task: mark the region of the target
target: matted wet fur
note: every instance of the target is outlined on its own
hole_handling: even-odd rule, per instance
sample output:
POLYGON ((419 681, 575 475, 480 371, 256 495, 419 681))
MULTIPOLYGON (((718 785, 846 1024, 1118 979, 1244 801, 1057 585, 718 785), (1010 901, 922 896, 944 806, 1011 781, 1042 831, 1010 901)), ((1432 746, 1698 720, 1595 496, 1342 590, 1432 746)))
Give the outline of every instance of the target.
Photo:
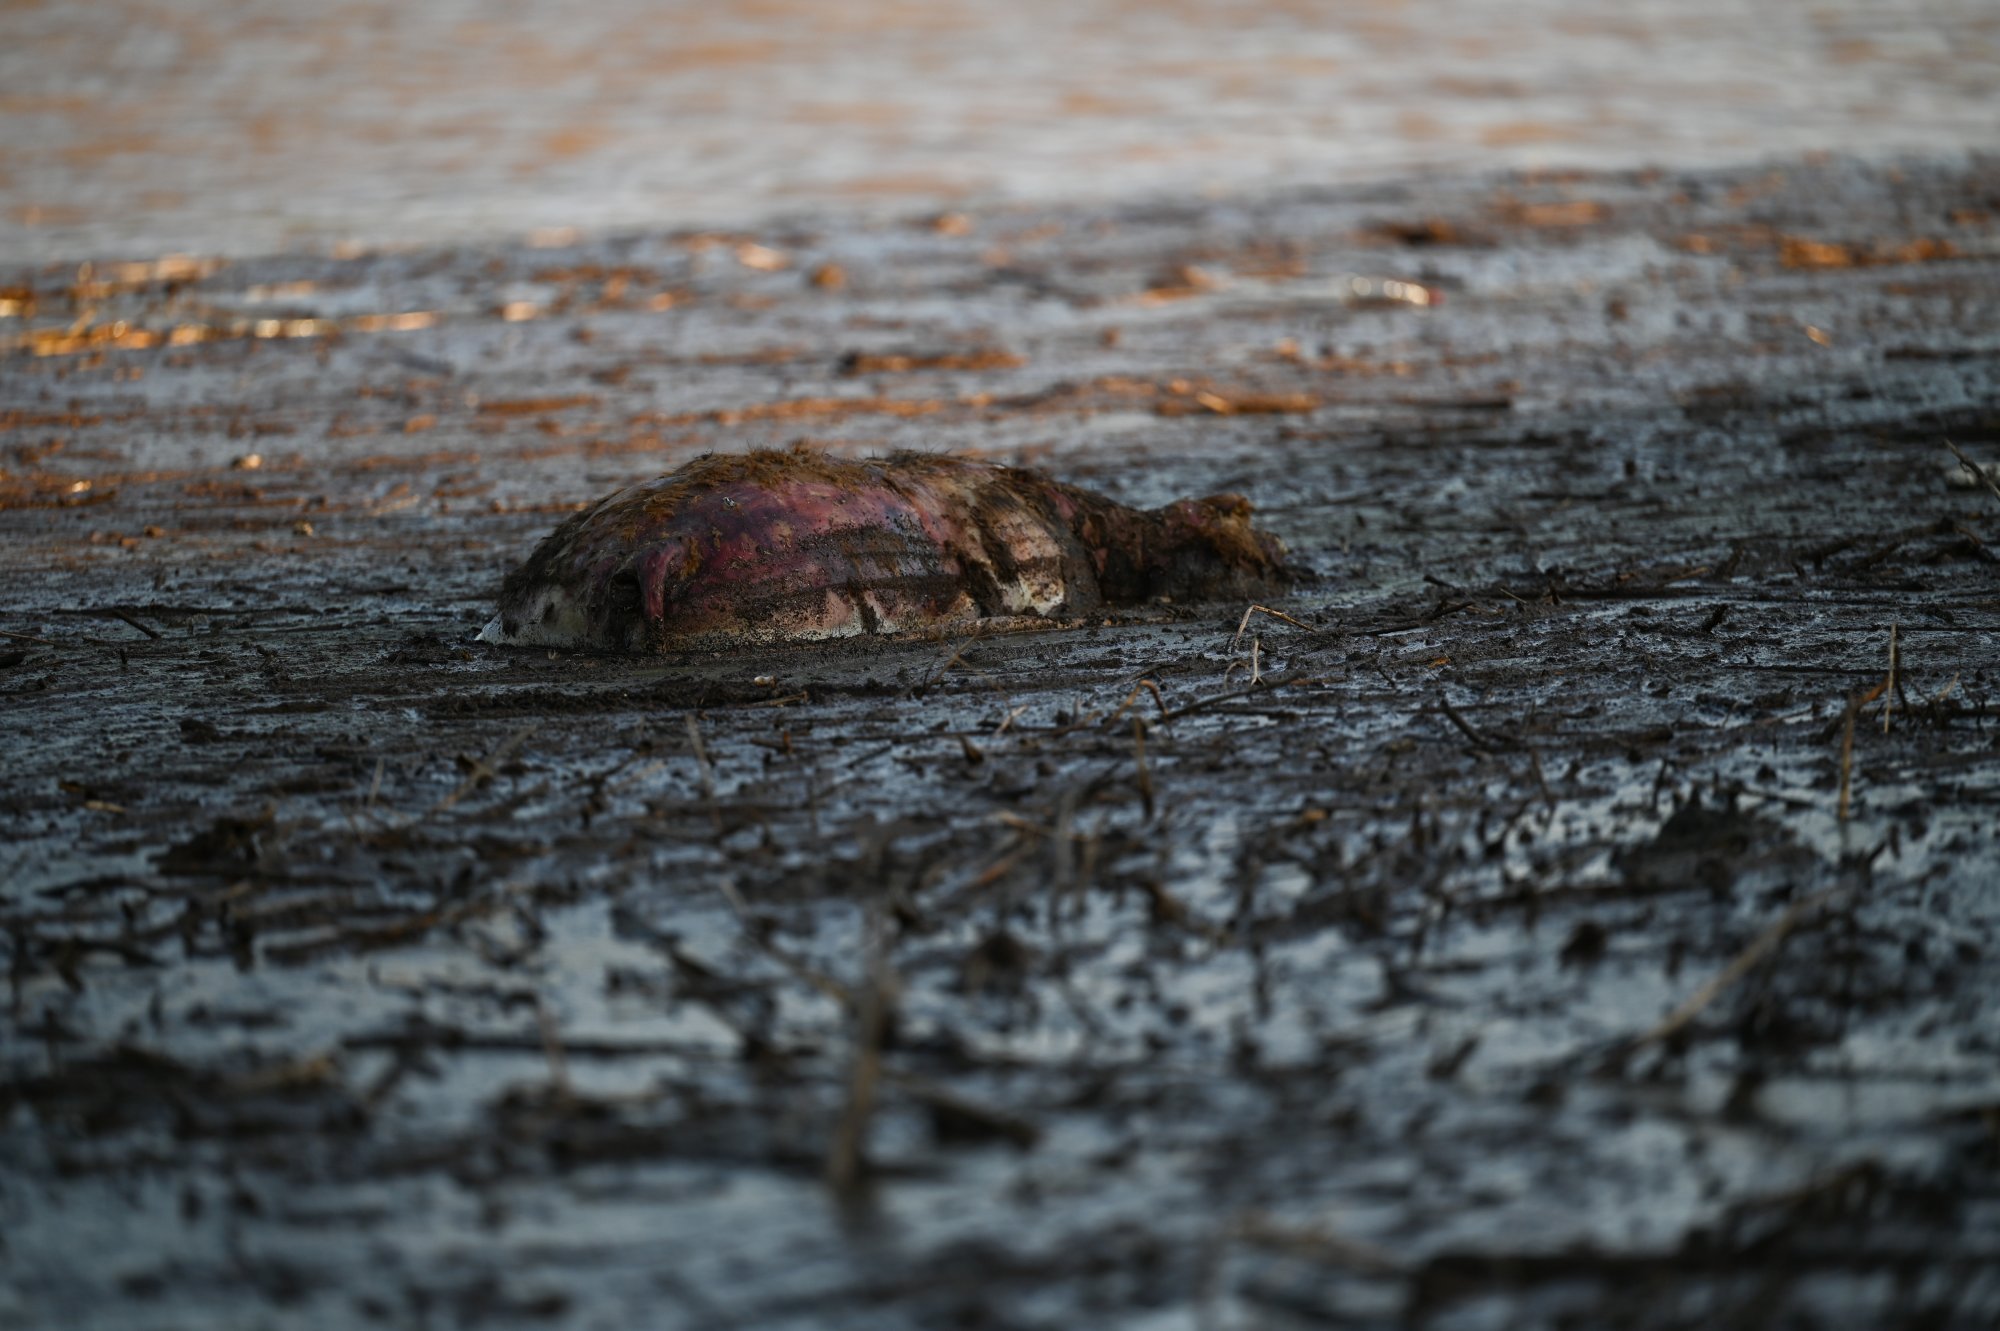
POLYGON ((1158 599, 1206 600, 1267 594, 1290 580, 1281 542, 1252 526, 1249 501, 1229 493, 1139 511, 1033 470, 945 456, 901 452, 882 459, 845 460, 807 451, 704 456, 667 475, 622 489, 563 522, 503 584, 498 615, 482 635, 489 641, 633 651, 912 632, 988 619, 1065 619, 1158 599))

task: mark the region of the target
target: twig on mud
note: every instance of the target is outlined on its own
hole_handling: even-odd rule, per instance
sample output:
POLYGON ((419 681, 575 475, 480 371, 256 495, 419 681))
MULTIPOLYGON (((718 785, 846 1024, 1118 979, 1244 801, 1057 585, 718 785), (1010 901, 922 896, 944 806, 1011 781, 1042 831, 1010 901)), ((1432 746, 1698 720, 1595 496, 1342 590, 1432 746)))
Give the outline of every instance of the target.
POLYGON ((1859 713, 1878 698, 1883 699, 1883 730, 1888 733, 1891 702, 1890 694, 1896 683, 1899 658, 1897 627, 1892 622, 1889 667, 1884 679, 1867 692, 1850 699, 1842 719, 1842 737, 1840 761, 1840 779, 1837 812, 1839 821, 1845 822, 1849 814, 1852 780, 1854 734, 1859 713))
MULTIPOLYGON (((1236 700, 1266 690, 1272 690, 1292 684, 1314 682, 1306 676, 1296 674, 1260 683, 1250 687, 1203 698, 1174 709, 1164 709, 1164 699, 1160 699, 1163 708, 1159 720, 1163 727, 1170 727, 1171 722, 1188 714, 1222 703, 1236 700)), ((1107 725, 1116 722, 1133 700, 1129 695, 1126 702, 1109 714, 1094 711, 1077 716, 1074 720, 1045 733, 1050 738, 1060 738, 1100 724, 1107 725)))
POLYGON ((1011 728, 1015 721, 1029 710, 1028 703, 1010 708, 1006 713, 998 726, 992 731, 994 739, 1003 735, 1011 728))
POLYGON ((1107 720, 1115 721, 1121 718, 1137 699, 1142 691, 1150 691, 1164 720, 1168 713, 1168 708, 1158 684, 1150 678, 1142 678, 1135 685, 1125 699, 1107 720))
POLYGON ((1523 743, 1521 747, 1525 750, 1529 758, 1531 770, 1540 791, 1552 815, 1559 804, 1546 778, 1537 750, 1531 745, 1523 743))
POLYGON ((505 902, 502 896, 490 894, 451 906, 420 912, 378 926, 338 929, 330 933, 289 942, 264 944, 262 955, 265 960, 282 964, 295 964, 339 948, 369 951, 406 945, 421 941, 438 928, 453 926, 498 908, 505 902))
POLYGON ((1252 604, 1246 608, 1235 634, 1231 639, 1230 649, 1233 653, 1247 628, 1250 618, 1253 614, 1260 613, 1309 631, 1311 627, 1284 613, 1260 604, 1252 604))
POLYGON ((746 936, 763 953, 800 980, 843 1008, 852 1011, 857 1007, 858 998, 850 987, 811 967, 771 941, 766 930, 757 927, 757 920, 731 879, 724 877, 718 881, 719 889, 744 927, 746 936))
POLYGON ((930 673, 910 691, 912 696, 936 686, 957 666, 963 665, 1005 703, 1011 704, 1011 696, 987 671, 980 669, 965 659, 966 652, 975 644, 982 640, 983 634, 975 633, 959 645, 943 663, 930 673))
POLYGON ((867 1131, 874 1109, 882 1077, 883 1047, 893 1000, 892 981, 888 972, 882 923, 878 916, 872 926, 873 941, 867 981, 860 991, 855 1020, 854 1055, 850 1069, 847 1102, 829 1147, 826 1168, 827 1183, 838 1193, 850 1193, 859 1181, 866 1165, 865 1152, 867 1131))
POLYGON ((18 632, 0 630, 0 637, 16 640, 26 641, 49 646, 59 646, 58 642, 42 637, 18 632))
POLYGON ((224 1094, 248 1096, 331 1085, 339 1081, 339 1054, 337 1049, 328 1049, 260 1067, 242 1075, 224 1078, 216 1088, 224 1094))
POLYGON ((1075 831, 1074 811, 1065 811, 1066 827, 1075 852, 1071 862, 1069 891, 1080 916, 1083 906, 1082 895, 1094 882, 1099 855, 1102 848, 1101 823, 1097 829, 1075 831))
POLYGON ((108 607, 104 612, 142 633, 149 639, 157 641, 163 638, 161 634, 126 611, 116 607, 108 607))
POLYGON ((802 691, 798 693, 744 704, 745 709, 784 707, 795 703, 810 702, 811 696, 808 691, 802 691))
POLYGON ((981 870, 967 885, 967 892, 979 891, 994 884, 1011 872, 1025 855, 1029 845, 1025 838, 1016 836, 1011 848, 981 870))
POLYGON ((1993 472, 1976 464, 1950 440, 1946 439, 1944 443, 1958 461, 1960 465, 1972 478, 1975 482, 1982 482, 1994 495, 1996 499, 2000 499, 2000 481, 1996 481, 1993 472))
POLYGON ((1817 807, 1817 801, 1807 797, 1790 794, 1785 792, 1764 790, 1744 784, 1738 791, 1740 795, 1797 809, 1811 809, 1817 807))
MULTIPOLYGON (((1138 697, 1141 687, 1152 687, 1152 692, 1160 704, 1160 721, 1166 721, 1172 714, 1166 707, 1166 699, 1160 696, 1160 684, 1141 678, 1126 695, 1126 699, 1108 711, 1086 711, 1078 706, 1075 718, 1047 732, 1051 740, 1097 725, 1114 725, 1138 697)), ((1025 704, 1011 710, 993 735, 1003 735, 1016 717, 1028 709, 1025 704)))
POLYGON ((930 1110, 934 1120, 954 1123, 962 1133, 968 1129, 982 1136, 1001 1138, 1017 1148, 1026 1150, 1037 1144, 1042 1134, 1040 1126, 1025 1118, 966 1098, 952 1091, 906 1073, 892 1071, 884 1073, 884 1080, 930 1110))
POLYGON ((939 682, 950 672, 952 668, 963 660, 966 650, 979 640, 976 634, 961 643, 944 662, 932 671, 923 682, 927 688, 939 682))
POLYGON ((1084 797, 1084 789, 1072 783, 1062 791, 1057 802, 1053 829, 1048 838, 1050 857, 1050 898, 1052 902, 1066 900, 1079 881, 1074 875, 1075 859, 1073 843, 1075 815, 1084 797))
POLYGON ((1036 837, 1045 839, 1056 835, 1055 830, 1049 826, 1021 816, 1010 811, 1002 810, 991 815, 991 821, 1015 831, 1031 834, 1036 837))
POLYGON ((1304 676, 1292 675, 1269 679, 1252 686, 1204 698, 1164 713, 1160 720, 1165 723, 1218 704, 1308 681, 1304 676))
POLYGON ((1837 813, 1838 821, 1845 823, 1849 817, 1854 739, 1856 721, 1862 702, 1853 700, 1846 709, 1841 747, 1837 813))
POLYGON ((1670 1039, 1688 1026, 1722 994, 1780 946, 1793 930, 1812 913, 1849 889, 1846 884, 1837 884, 1794 903, 1723 968, 1659 1023, 1627 1043, 1621 1051, 1626 1053, 1670 1039))
POLYGON ((1155 815, 1155 803, 1153 787, 1145 754, 1145 725, 1142 719, 1133 717, 1133 733, 1138 789, 1146 818, 1149 822, 1155 815))
POLYGON ((1443 712, 1452 725, 1477 747, 1486 748, 1490 745, 1485 737, 1451 705, 1447 697, 1440 691, 1439 700, 1443 712))
MULTIPOLYGON (((1248 665, 1250 673, 1250 682, 1253 687, 1261 682, 1261 637, 1253 637, 1251 659, 1248 665)), ((1236 669, 1244 668, 1244 662, 1231 662, 1226 669, 1223 678, 1223 683, 1227 684, 1236 669)))
POLYGON ((1229 928, 1213 924, 1199 915, 1157 879, 1143 878, 1132 884, 1146 897, 1150 922, 1155 926, 1164 925, 1182 929, 1220 948, 1228 946, 1235 936, 1229 928))
POLYGON ((666 760, 652 760, 627 771, 615 781, 607 781, 598 793, 608 795, 624 790, 667 766, 666 760))
POLYGON ((1898 627, 1896 623, 1892 622, 1889 644, 1889 656, 1888 671, 1884 686, 1882 713, 1882 728, 1884 735, 1889 732, 1897 681, 1899 660, 1898 627))
POLYGON ((1406 1268, 1388 1251, 1320 1227, 1298 1227, 1285 1225, 1264 1213, 1239 1213, 1225 1234, 1228 1240, 1267 1250, 1291 1254, 1315 1261, 1372 1275, 1401 1274, 1406 1268))
POLYGON ((434 814, 446 811, 498 774, 499 770, 541 726, 536 722, 525 726, 514 732, 485 758, 474 761, 460 785, 429 811, 434 814))
MULTIPOLYGON (((1439 695, 1440 706, 1448 720, 1477 748, 1488 751, 1513 750, 1525 747, 1520 741, 1504 735, 1489 734, 1478 729, 1454 707, 1441 689, 1439 695)), ((1545 781, 1543 793, 1547 794, 1545 781)))
POLYGON ((697 718, 693 711, 686 713, 686 726, 693 751, 697 761, 702 792, 708 807, 715 832, 720 837, 723 831, 723 820, 717 800, 712 766, 706 752, 697 718))
POLYGON ((573 1099, 572 1084, 569 1075, 567 1058, 557 1025, 545 1002, 538 995, 535 1002, 535 1016, 544 1055, 549 1067, 551 1083, 556 1099, 566 1102, 573 1099))

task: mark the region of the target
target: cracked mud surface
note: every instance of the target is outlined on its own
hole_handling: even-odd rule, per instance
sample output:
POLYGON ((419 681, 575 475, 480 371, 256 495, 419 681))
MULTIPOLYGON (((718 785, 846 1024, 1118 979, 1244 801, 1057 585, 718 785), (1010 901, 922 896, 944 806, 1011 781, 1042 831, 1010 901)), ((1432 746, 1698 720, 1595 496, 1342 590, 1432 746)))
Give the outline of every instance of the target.
POLYGON ((10 989, 0 1033, 0 1324, 843 1326, 1987 1326, 2000 1311, 2000 957, 2000 501, 1953 460, 2000 461, 2000 177, 1991 163, 1865 167, 1837 160, 1775 172, 1512 177, 1139 207, 985 212, 964 225, 855 224, 327 259, 10 273, 0 389, 1 942, 10 989), (1320 579, 1247 620, 1244 605, 1164 606, 1072 630, 638 659, 475 645, 502 575, 575 506, 707 450, 803 444, 845 454, 927 448, 1029 463, 1134 504, 1239 490, 1320 579))

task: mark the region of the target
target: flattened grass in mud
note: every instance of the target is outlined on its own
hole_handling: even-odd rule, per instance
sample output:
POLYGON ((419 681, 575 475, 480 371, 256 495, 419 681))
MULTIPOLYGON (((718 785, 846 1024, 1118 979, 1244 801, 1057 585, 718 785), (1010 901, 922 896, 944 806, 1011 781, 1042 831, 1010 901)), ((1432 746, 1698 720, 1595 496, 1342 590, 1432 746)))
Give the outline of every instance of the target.
MULTIPOLYGON (((748 268, 695 237, 643 236, 532 250, 222 264, 194 283, 210 310, 306 271, 342 304, 286 317, 423 309, 427 324, 175 343, 178 288, 92 295, 159 342, 84 341, 5 361, 0 703, 7 721, 0 1317, 152 1326, 164 1319, 696 1325, 1063 1325, 1197 1315, 1222 1325, 1985 1325, 2000 1307, 1995 1047, 2000 503, 1968 469, 1999 459, 1990 172, 1832 163, 1765 176, 1581 176, 976 220, 972 230, 779 228, 789 269, 748 268), (796 443, 847 453, 931 446, 1032 463, 1135 504, 1241 490, 1319 578, 1269 606, 1168 606, 1067 631, 636 658, 477 646, 500 577, 564 511, 703 450, 796 443), (1444 301, 1384 300, 1387 281, 1444 301)), ((60 281, 26 274, 50 326, 76 323, 60 281)))

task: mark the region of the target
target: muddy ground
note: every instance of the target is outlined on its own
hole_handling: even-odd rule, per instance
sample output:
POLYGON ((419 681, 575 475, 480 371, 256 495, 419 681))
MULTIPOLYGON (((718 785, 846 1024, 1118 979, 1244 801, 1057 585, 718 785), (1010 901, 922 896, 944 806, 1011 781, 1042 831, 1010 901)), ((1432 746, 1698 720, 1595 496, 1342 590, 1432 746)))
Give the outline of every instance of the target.
POLYGON ((1232 0, 1226 5, 1120 0, 853 0, 507 1, 275 0, 9 0, 0 6, 0 264, 190 250, 236 256, 358 243, 478 243, 545 229, 740 225, 787 210, 894 216, 914 209, 1117 199, 1183 190, 1252 190, 1452 171, 1726 165, 1832 147, 1871 157, 1992 147, 2000 113, 2000 11, 1988 0, 1632 0, 1612 10, 1580 0, 1232 0))
POLYGON ((1991 1326, 2000 1306, 2000 493, 1954 459, 2000 462, 2000 163, 1837 160, 1737 173, 1516 176, 1267 196, 317 259, 70 266, 6 275, 0 368, 0 922, 9 988, 0 1046, 0 1325, 1071 1327, 1991 1326), (1036 464, 1138 503, 1239 489, 1318 576, 1272 607, 1167 606, 1062 631, 634 660, 475 645, 500 578, 566 510, 703 450, 940 448, 1036 464))

